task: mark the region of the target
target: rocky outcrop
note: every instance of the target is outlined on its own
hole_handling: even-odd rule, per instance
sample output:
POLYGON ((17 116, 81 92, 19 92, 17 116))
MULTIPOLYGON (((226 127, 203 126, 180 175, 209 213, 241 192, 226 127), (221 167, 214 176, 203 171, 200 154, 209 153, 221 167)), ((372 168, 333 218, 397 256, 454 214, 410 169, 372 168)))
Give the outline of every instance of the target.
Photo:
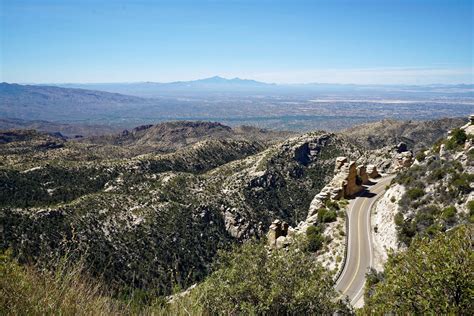
POLYGON ((336 170, 337 172, 330 184, 328 189, 333 192, 334 199, 346 198, 354 195, 362 190, 362 182, 360 178, 358 178, 358 170, 354 161, 349 161, 344 157, 338 157, 339 161, 336 160, 336 170))
POLYGON ((334 170, 335 174, 333 178, 313 199, 310 205, 306 220, 298 225, 299 228, 304 231, 308 227, 317 223, 317 214, 319 210, 324 207, 327 200, 338 200, 351 197, 360 192, 363 188, 363 184, 370 184, 370 178, 374 179, 381 176, 380 175, 375 165, 360 165, 356 167, 356 163, 353 161, 349 161, 348 157, 337 157, 334 170))
MULTIPOLYGON (((378 122, 368 123, 356 126, 340 133, 347 136, 353 144, 358 144, 364 147, 372 150, 376 149, 389 148, 396 146, 402 142, 406 144, 408 148, 416 152, 424 148, 429 147, 439 139, 445 136, 449 130, 460 126, 467 123, 464 118, 446 118, 430 121, 405 121, 385 120, 378 122)), ((370 162, 376 164, 374 160, 370 162)))
POLYGON ((474 114, 471 114, 469 117, 469 122, 460 128, 463 129, 466 133, 468 135, 474 135, 474 114))
POLYGON ((277 219, 273 221, 269 228, 269 230, 267 234, 267 241, 269 246, 275 248, 281 248, 285 245, 287 244, 286 239, 286 238, 288 234, 289 225, 285 222, 277 219))
POLYGON ((397 155, 396 158, 394 168, 395 171, 399 171, 400 170, 409 168, 413 163, 414 159, 413 158, 413 153, 410 151, 406 151, 397 155))
POLYGON ((364 165, 360 165, 357 167, 358 173, 358 175, 362 182, 362 184, 368 184, 370 183, 369 176, 367 172, 367 167, 364 165))
POLYGON ((370 178, 375 179, 379 177, 380 177, 380 175, 378 171, 376 166, 371 164, 367 165, 367 173, 369 177, 370 178))

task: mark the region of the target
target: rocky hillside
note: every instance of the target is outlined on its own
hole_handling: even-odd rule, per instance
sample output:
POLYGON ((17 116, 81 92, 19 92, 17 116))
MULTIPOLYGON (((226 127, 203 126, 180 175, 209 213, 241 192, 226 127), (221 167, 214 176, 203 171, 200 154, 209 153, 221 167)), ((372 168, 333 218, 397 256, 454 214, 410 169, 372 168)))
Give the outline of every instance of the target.
POLYGON ((402 249, 409 246, 414 236, 432 236, 439 232, 450 230, 454 227, 464 223, 474 223, 474 159, 473 126, 471 122, 461 128, 456 128, 451 131, 448 137, 440 140, 428 149, 416 152, 412 165, 403 169, 397 175, 376 208, 373 223, 375 231, 375 247, 381 261, 387 259, 387 249, 402 249))
MULTIPOLYGON (((120 289, 127 287, 152 288, 163 294, 169 293, 174 283, 184 287, 204 277, 217 250, 235 242, 263 236, 272 220, 279 217, 294 225, 305 218, 312 199, 332 176, 334 159, 339 155, 356 156, 360 154, 357 149, 334 134, 310 133, 265 147, 260 142, 238 139, 203 140, 168 154, 150 154, 129 158, 120 158, 120 151, 111 159, 100 153, 104 148, 126 150, 125 146, 86 144, 55 139, 60 146, 46 147, 42 145, 54 136, 33 132, 25 138, 17 131, 18 137, 1 147, 3 158, 1 168, 1 248, 13 248, 15 256, 23 262, 36 262, 47 265, 51 257, 61 256, 67 253, 74 258, 83 258, 94 273, 120 289)), ((229 129, 220 125, 209 125, 223 133, 233 133, 229 129)), ((188 136, 201 132, 197 130, 184 134, 188 136)))
POLYGON ((131 130, 125 130, 118 134, 107 135, 87 138, 82 142, 103 145, 112 145, 130 148, 136 153, 157 152, 171 152, 204 140, 219 140, 223 139, 244 140, 248 140, 264 142, 274 141, 287 138, 293 133, 287 132, 278 132, 244 126, 234 128, 215 122, 185 121, 175 121, 162 123, 155 125, 145 125, 137 127, 131 130))
POLYGON ((122 114, 136 112, 151 104, 149 100, 137 97, 99 91, 79 89, 63 88, 51 86, 41 86, 0 83, 0 116, 13 118, 33 120, 69 121, 72 117, 78 120, 89 120, 105 113, 112 117, 116 114, 122 114))
POLYGON ((29 120, 10 118, 0 118, 0 130, 6 131, 11 130, 25 129, 30 130, 36 130, 40 132, 51 133, 60 133, 69 138, 84 137, 93 136, 116 133, 116 132, 120 131, 120 128, 103 124, 99 125, 93 125, 85 123, 68 124, 41 120, 29 120))
POLYGON ((409 149, 417 150, 428 147, 439 139, 445 137, 448 130, 461 126, 467 122, 467 118, 446 118, 430 121, 407 121, 385 120, 377 122, 364 124, 353 127, 342 132, 342 134, 346 136, 352 141, 365 148, 372 149, 379 149, 388 146, 394 146, 401 142, 407 144, 409 149))
MULTIPOLYGON (((83 260, 95 276, 102 278, 116 290, 124 291, 128 288, 152 289, 159 294, 169 294, 174 285, 186 287, 204 278, 208 273, 216 252, 232 244, 264 236, 273 220, 279 219, 294 227, 306 219, 313 199, 334 177, 336 157, 347 156, 345 171, 354 182, 362 172, 351 161, 367 162, 372 154, 340 134, 313 132, 279 141, 280 134, 249 128, 232 129, 219 123, 181 122, 146 126, 121 134, 86 142, 68 141, 61 137, 32 131, 10 131, 2 134, 0 170, 0 248, 12 248, 15 257, 22 262, 35 262, 47 267, 53 257, 68 255, 71 260, 83 260), (142 155, 138 148, 147 148, 142 155)), ((333 215, 341 213, 338 205, 327 204, 326 216, 317 213, 318 221, 328 223, 326 230, 343 230, 340 221, 330 225, 333 215)), ((393 151, 395 159, 407 150, 399 146, 393 151)))

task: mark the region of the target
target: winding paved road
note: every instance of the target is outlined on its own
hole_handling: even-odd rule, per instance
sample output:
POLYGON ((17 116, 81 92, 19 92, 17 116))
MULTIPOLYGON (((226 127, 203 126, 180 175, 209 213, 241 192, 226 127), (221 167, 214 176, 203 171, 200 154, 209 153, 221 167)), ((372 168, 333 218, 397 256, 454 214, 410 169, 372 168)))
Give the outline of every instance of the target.
POLYGON ((357 307, 363 305, 363 296, 365 279, 365 275, 368 269, 372 264, 372 242, 370 218, 370 212, 372 207, 376 200, 384 194, 386 185, 389 184, 393 176, 389 176, 380 179, 374 184, 370 186, 358 196, 350 202, 348 210, 349 230, 347 259, 342 273, 336 282, 336 289, 340 291, 344 296, 348 296, 352 305, 357 307))

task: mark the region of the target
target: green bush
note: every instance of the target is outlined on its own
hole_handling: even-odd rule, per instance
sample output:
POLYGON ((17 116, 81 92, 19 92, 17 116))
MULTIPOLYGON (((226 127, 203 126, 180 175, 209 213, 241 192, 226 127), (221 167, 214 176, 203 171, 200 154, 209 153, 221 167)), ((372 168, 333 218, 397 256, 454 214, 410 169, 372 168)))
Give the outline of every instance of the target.
POLYGON ((467 136, 464 130, 457 128, 453 130, 452 129, 451 136, 446 142, 446 148, 450 150, 454 149, 464 144, 467 139, 467 136))
POLYGON ((418 153, 417 153, 415 157, 417 161, 421 162, 425 160, 426 156, 425 151, 424 153, 425 149, 420 150, 418 153))
POLYGON ((398 226, 402 226, 404 223, 404 218, 402 213, 398 212, 399 213, 396 213, 394 217, 394 221, 397 227, 398 226))
POLYGON ((432 181, 437 181, 442 180, 445 176, 447 172, 446 168, 442 167, 441 167, 433 170, 428 178, 432 181))
POLYGON ((468 202, 467 205, 468 209, 470 213, 470 215, 474 215, 474 200, 472 200, 468 202))
POLYGON ((424 190, 419 188, 411 188, 413 189, 409 189, 406 193, 406 195, 410 200, 414 200, 417 199, 421 197, 425 194, 424 190))
POLYGON ((10 251, 0 252, 0 315, 61 315, 126 314, 126 304, 117 301, 106 295, 100 284, 85 277, 83 268, 79 265, 75 267, 69 267, 63 262, 59 262, 54 273, 40 271, 30 266, 21 266, 11 255, 10 251))
POLYGON ((472 236, 474 232, 472 225, 459 227, 447 233, 437 233, 434 239, 424 238, 418 238, 414 239, 408 250, 390 255, 388 260, 384 267, 384 275, 383 280, 376 280, 375 286, 366 288, 366 294, 364 314, 425 315, 459 315, 470 314, 473 309, 472 293, 474 286, 474 257, 472 253, 472 236))
POLYGON ((469 222, 474 223, 474 200, 472 200, 468 202, 467 205, 469 212, 469 222))
POLYGON ((330 210, 339 210, 340 208, 339 203, 336 201, 328 200, 325 202, 325 206, 330 210))
POLYGON ((460 194, 468 194, 472 191, 471 190, 470 184, 474 181, 474 175, 469 174, 465 173, 456 173, 453 177, 451 184, 456 191, 460 194))
POLYGON ((288 248, 269 252, 262 243, 246 243, 226 253, 221 253, 218 262, 218 269, 214 272, 191 293, 195 301, 200 303, 210 315, 264 315, 333 314, 337 311, 348 313, 348 307, 337 298, 338 294, 334 289, 331 275, 320 264, 316 263, 310 254, 299 250, 297 241, 288 248))
POLYGON ((318 210, 318 218, 319 222, 324 223, 334 222, 337 218, 337 214, 334 210, 330 210, 323 208, 322 208, 318 210))
POLYGON ((311 252, 315 252, 319 250, 322 247, 324 239, 322 235, 321 234, 321 228, 318 226, 309 226, 306 232, 307 241, 307 245, 306 249, 311 252))
POLYGON ((456 207, 452 206, 450 206, 443 209, 442 214, 442 218, 446 220, 449 220, 454 218, 457 212, 457 211, 456 207))

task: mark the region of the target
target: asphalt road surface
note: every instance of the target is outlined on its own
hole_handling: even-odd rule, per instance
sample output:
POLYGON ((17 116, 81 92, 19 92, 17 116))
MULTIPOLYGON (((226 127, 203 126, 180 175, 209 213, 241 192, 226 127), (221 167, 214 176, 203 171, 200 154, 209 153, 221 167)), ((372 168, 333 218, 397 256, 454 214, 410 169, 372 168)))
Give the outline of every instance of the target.
POLYGON ((367 186, 367 189, 354 199, 350 201, 348 212, 349 227, 347 259, 342 273, 336 283, 336 289, 340 291, 344 296, 348 296, 352 305, 357 307, 362 306, 365 280, 365 275, 372 263, 373 258, 372 243, 372 235, 370 220, 370 211, 375 201, 385 193, 385 186, 389 184, 393 176, 380 178, 375 184, 367 186))

